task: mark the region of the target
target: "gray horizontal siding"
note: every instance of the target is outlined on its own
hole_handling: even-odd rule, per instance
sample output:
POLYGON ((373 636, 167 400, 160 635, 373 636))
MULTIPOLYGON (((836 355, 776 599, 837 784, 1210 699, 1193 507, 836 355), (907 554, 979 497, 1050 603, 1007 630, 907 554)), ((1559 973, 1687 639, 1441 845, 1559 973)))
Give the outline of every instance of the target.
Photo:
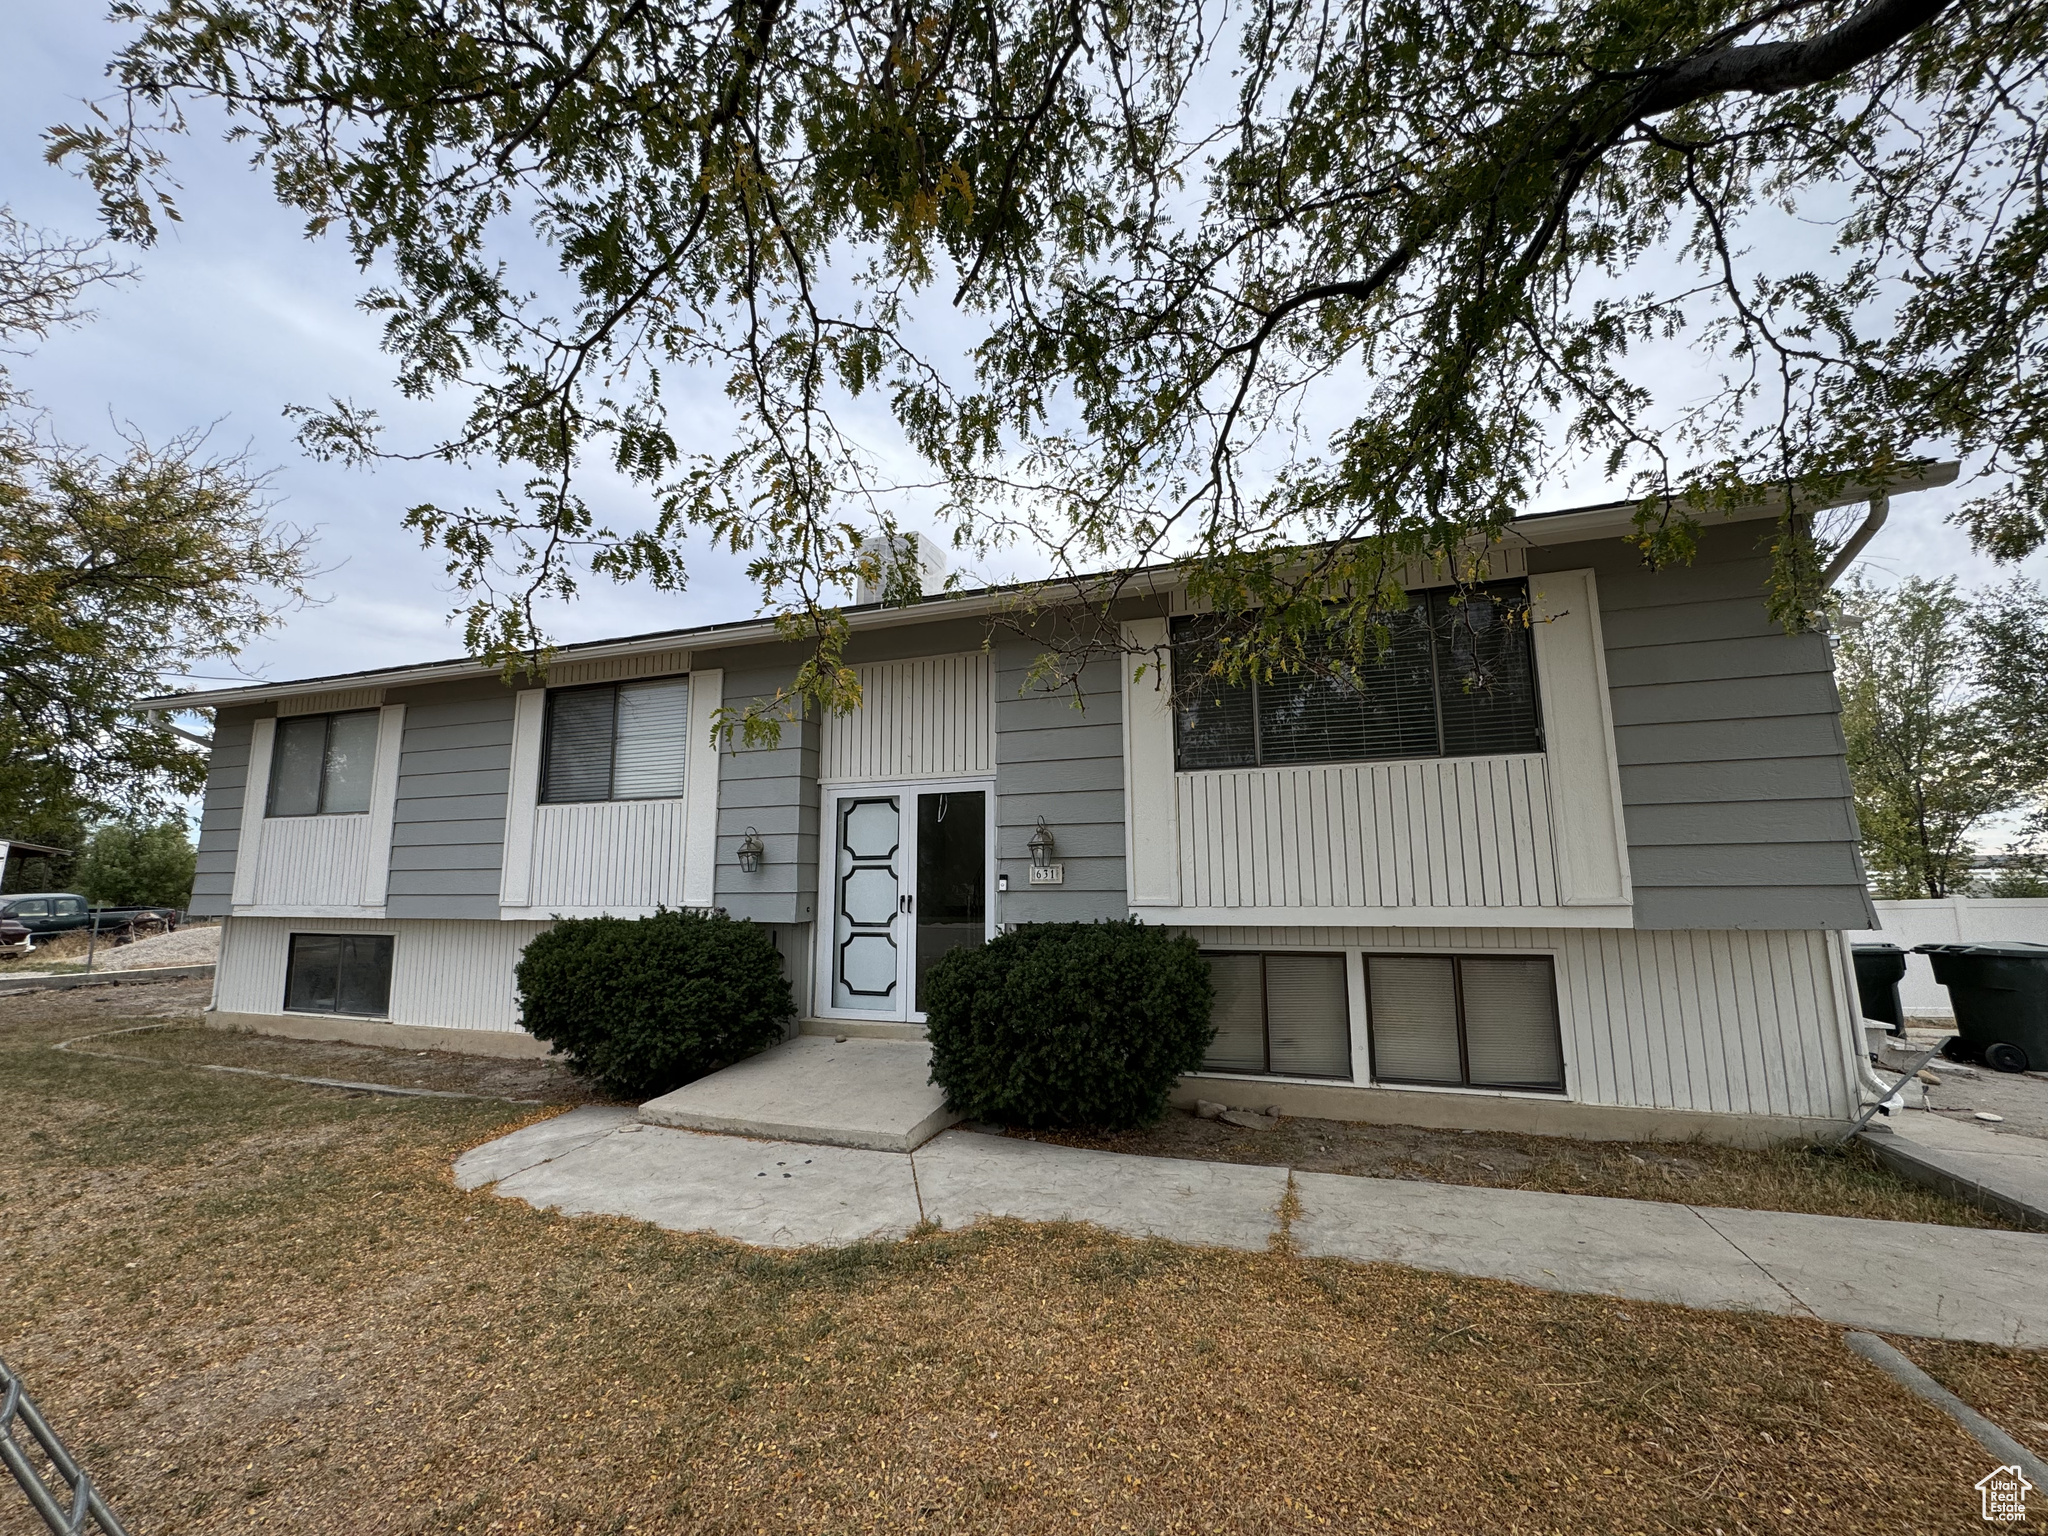
POLYGON ((1072 687, 1054 695, 1024 691, 1037 648, 1027 638, 1001 637, 994 645, 998 869, 1009 877, 1010 891, 996 897, 999 923, 1121 919, 1129 914, 1125 860, 1123 737, 1119 662, 1110 660, 1092 663, 1082 671, 1079 709, 1072 687), (1055 840, 1054 859, 1064 866, 1065 882, 1061 887, 1030 887, 1028 842, 1042 817, 1055 840))
POLYGON ((469 685, 439 693, 425 689, 408 696, 396 799, 386 911, 393 918, 496 918, 499 908, 507 789, 509 785, 515 693, 507 687, 469 685))
POLYGON ((1860 928, 1872 922, 1864 885, 1829 646, 1820 634, 1789 635, 1771 621, 1765 606, 1769 526, 1720 524, 1705 527, 1695 562, 1652 573, 1618 540, 1531 551, 1532 581, 1540 589, 1542 571, 1592 566, 1596 574, 1639 929, 1860 928))
POLYGON ((196 916, 227 916, 230 910, 254 721, 272 714, 272 705, 255 708, 223 709, 216 714, 203 796, 196 871, 189 911, 196 916))
MULTIPOLYGON (((720 753, 715 902, 736 917, 767 924, 806 925, 816 913, 819 824, 818 770, 821 733, 816 718, 784 722, 775 744, 720 753), (751 875, 739 869, 738 850, 751 826, 765 849, 761 870, 751 875)), ((736 708, 748 701, 768 700, 790 682, 801 660, 795 648, 757 648, 698 660, 723 667, 723 702, 736 708)))

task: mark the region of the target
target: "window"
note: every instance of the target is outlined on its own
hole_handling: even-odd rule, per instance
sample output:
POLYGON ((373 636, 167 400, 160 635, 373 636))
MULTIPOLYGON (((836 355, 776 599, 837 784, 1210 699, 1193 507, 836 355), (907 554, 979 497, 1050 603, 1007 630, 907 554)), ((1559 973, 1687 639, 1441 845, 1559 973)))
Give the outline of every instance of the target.
POLYGON ((388 1016, 393 940, 390 935, 294 933, 290 939, 284 1008, 288 1011, 371 1016, 388 1016))
POLYGON ((554 803, 677 797, 683 795, 688 741, 688 679, 672 678, 644 682, 549 691, 540 800, 554 803))
POLYGON ((1218 1030, 1203 1065, 1207 1071, 1350 1079, 1352 1072, 1345 960, 1341 955, 1276 953, 1209 954, 1216 995, 1212 1016, 1218 1030))
POLYGON ((87 903, 83 897, 70 896, 54 898, 52 905, 53 915, 60 918, 85 917, 87 910, 87 903))
POLYGON ((371 710, 339 714, 284 717, 277 721, 273 747, 267 813, 271 818, 368 812, 378 735, 379 712, 371 710))
POLYGON ((1549 957, 1371 956, 1366 960, 1373 1076, 1379 1082, 1562 1092, 1564 1080, 1553 965, 1549 957))
POLYGON ((17 902, 8 907, 6 915, 17 918, 48 918, 51 914, 51 907, 48 898, 39 898, 17 902))
POLYGON ((1189 770, 1336 761, 1531 752, 1543 749, 1527 616, 1527 584, 1518 581, 1419 595, 1408 610, 1390 617, 1387 652, 1359 663, 1344 657, 1334 633, 1314 658, 1331 663, 1331 672, 1305 670, 1247 684, 1233 684, 1205 675, 1214 655, 1214 621, 1200 616, 1173 621, 1177 703, 1175 721, 1177 768, 1189 770))

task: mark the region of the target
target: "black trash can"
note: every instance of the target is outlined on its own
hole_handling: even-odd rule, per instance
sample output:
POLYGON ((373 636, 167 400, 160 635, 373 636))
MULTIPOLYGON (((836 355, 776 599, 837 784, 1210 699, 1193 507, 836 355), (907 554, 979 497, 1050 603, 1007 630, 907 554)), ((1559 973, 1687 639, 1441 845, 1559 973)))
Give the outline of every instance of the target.
POLYGON ((1898 987, 1907 970, 1906 951, 1893 943, 1854 943, 1852 952, 1862 1018, 1888 1024, 1893 1034, 1903 1034, 1904 1018, 1898 987))
POLYGON ((1946 1050, 2006 1072, 2048 1071, 2048 944, 2010 942, 2006 943, 1940 943, 1917 946, 1915 952, 1929 955, 1936 980, 1948 989, 1955 1012, 1959 1036, 1946 1050))

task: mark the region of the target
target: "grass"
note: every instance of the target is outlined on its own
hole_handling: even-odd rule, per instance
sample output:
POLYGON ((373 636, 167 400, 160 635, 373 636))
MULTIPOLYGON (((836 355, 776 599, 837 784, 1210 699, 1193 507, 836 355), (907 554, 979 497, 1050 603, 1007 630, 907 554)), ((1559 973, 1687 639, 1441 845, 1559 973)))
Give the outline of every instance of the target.
MULTIPOLYGON (((0 999, 0 1193, 11 1261, 0 1267, 0 1345, 137 1532, 1309 1532, 1937 1532, 1981 1529, 1971 1485, 1987 1460, 1952 1424, 1843 1349, 1836 1330, 1808 1322, 1575 1297, 1397 1268, 1181 1249, 1071 1228, 997 1224, 838 1251, 776 1254, 609 1219, 562 1219, 450 1183, 453 1155, 550 1109, 450 1100, 394 1100, 52 1052, 47 1042, 203 999, 203 983, 0 999)), ((1933 1369, 1959 1391, 2025 1392, 2039 1357, 1945 1345, 1933 1369)))
POLYGON ((1860 1145, 1844 1148, 1793 1146, 1747 1149, 1692 1142, 1596 1142, 1498 1132, 1467 1132, 1290 1117, 1270 1132, 1245 1129, 1174 1110, 1155 1128, 1109 1133, 1042 1131, 1027 1134, 1062 1144, 1142 1155, 1289 1166, 1298 1170, 1599 1196, 1987 1228, 2022 1229, 2012 1219, 1905 1180, 1860 1145))

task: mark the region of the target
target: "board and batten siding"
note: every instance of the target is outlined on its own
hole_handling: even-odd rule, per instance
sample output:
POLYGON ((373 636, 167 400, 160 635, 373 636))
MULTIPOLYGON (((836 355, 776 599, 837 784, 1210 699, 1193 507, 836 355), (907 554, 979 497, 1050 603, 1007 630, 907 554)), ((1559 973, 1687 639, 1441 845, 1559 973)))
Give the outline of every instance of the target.
POLYGON ((1077 684, 1054 694, 1030 688, 1029 674, 1041 648, 1023 636, 1002 636, 994 644, 997 869, 1008 876, 1009 891, 994 896, 998 923, 1124 919, 1130 911, 1126 877, 1125 770, 1122 663, 1118 658, 1092 661, 1083 668, 1077 684), (1064 866, 1063 886, 1030 886, 1028 843, 1042 817, 1055 842, 1054 860, 1064 866))
POLYGON ((827 784, 922 780, 990 775, 994 768, 991 659, 985 651, 874 662, 854 668, 862 692, 859 709, 822 720, 818 777, 827 784))
POLYGON ((1532 588, 1541 592, 1545 570, 1591 565, 1596 571, 1634 902, 1634 926, 1645 929, 1860 929, 1875 925, 1862 869, 1829 643, 1822 633, 1786 634, 1764 607, 1772 524, 1750 522, 1704 526, 1695 562, 1652 572, 1630 548, 1614 539, 1531 551, 1532 588))
MULTIPOLYGON (((1202 927, 1189 929, 1206 948, 1339 950, 1367 953, 1522 953, 1554 956, 1568 1100, 1591 1105, 1839 1121, 1855 1113, 1855 1097, 1841 1023, 1846 1005, 1835 934, 1817 931, 1717 931, 1639 932, 1625 929, 1501 928, 1202 927)), ((1354 1020, 1355 1082, 1369 1081, 1363 1019, 1354 1020)))
POLYGON ((194 884, 188 910, 194 917, 221 917, 230 913, 254 722, 273 713, 273 705, 221 710, 216 715, 202 802, 194 884))
POLYGON ((1277 769, 1207 771, 1180 775, 1179 831, 1184 901, 1203 908, 1286 909, 1432 907, 1497 909, 1557 905, 1558 885, 1544 757, 1531 754, 1504 757, 1325 764, 1277 769))
POLYGON ((399 695, 408 705, 395 808, 386 915, 395 918, 497 918, 515 691, 493 681, 408 690, 399 695))
POLYGON ((532 922, 255 917, 229 917, 223 929, 213 1008, 224 1015, 283 1015, 287 959, 292 933, 366 933, 394 935, 389 1020, 396 1024, 487 1031, 520 1032, 513 972, 524 946, 549 923, 532 922))

